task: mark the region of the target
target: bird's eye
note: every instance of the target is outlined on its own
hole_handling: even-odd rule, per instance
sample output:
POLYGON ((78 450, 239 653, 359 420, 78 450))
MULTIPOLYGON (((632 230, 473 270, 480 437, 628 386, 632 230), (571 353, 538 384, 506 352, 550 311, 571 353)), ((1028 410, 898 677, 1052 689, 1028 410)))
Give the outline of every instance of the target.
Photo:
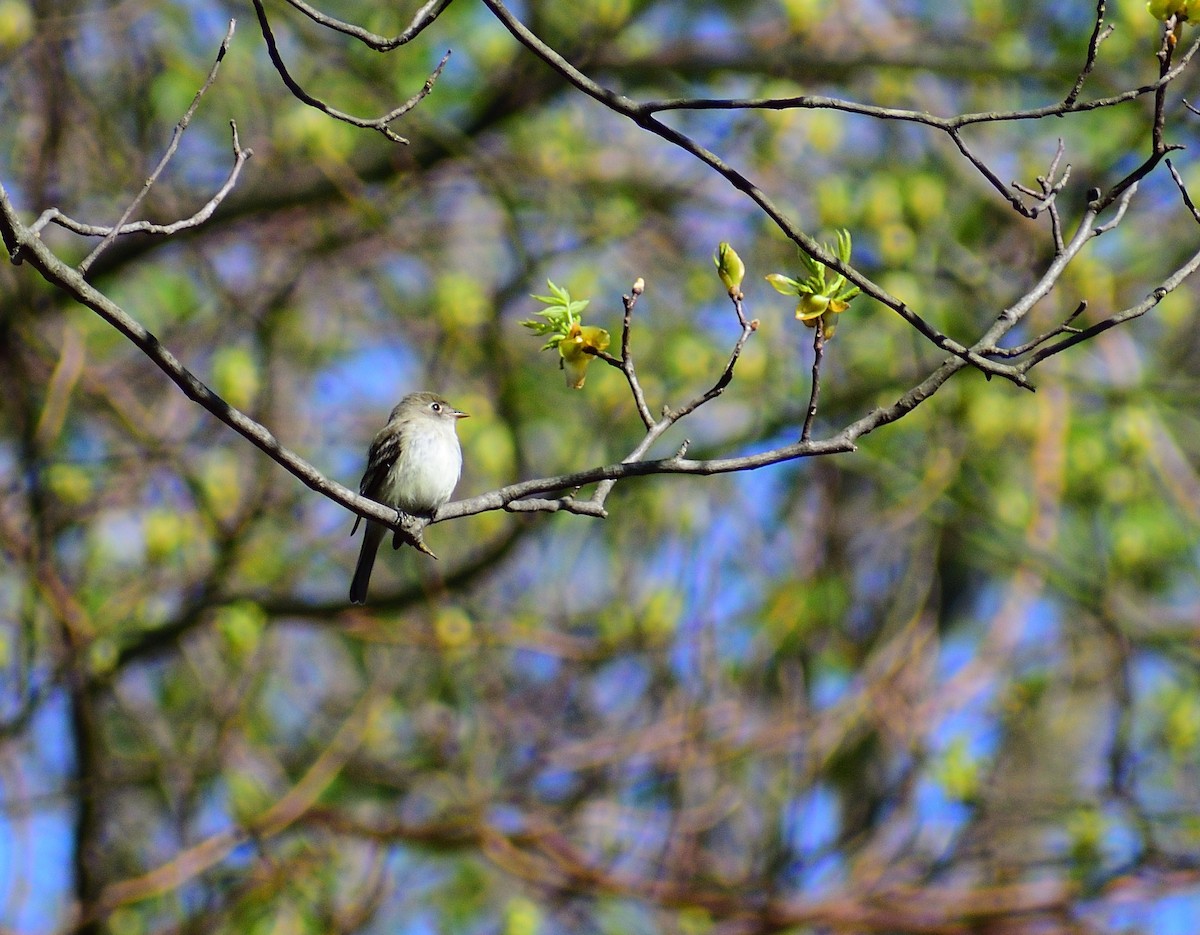
POLYGON ((437 402, 430 403, 430 408, 435 412, 440 412, 442 408, 441 404, 437 402))

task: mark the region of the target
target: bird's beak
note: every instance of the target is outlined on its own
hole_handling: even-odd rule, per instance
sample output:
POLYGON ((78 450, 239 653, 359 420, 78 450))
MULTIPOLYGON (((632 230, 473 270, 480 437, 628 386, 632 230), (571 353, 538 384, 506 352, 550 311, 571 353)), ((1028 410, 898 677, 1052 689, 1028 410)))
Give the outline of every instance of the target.
POLYGON ((469 418, 469 413, 457 410, 453 410, 452 414, 456 419, 460 419, 469 418))

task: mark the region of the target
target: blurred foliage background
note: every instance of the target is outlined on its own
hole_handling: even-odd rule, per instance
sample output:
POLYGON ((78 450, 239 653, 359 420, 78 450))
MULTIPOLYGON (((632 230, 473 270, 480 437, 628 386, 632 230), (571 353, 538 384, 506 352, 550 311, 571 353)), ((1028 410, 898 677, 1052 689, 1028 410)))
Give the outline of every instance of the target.
MULTIPOLYGON (((1190 282, 1147 315, 1038 368, 1036 395, 965 370, 906 418, 863 439, 857 452, 724 477, 635 479, 616 487, 608 519, 492 513, 431 527, 426 538, 442 560, 384 549, 365 610, 348 607, 352 515, 311 492, 184 397, 118 334, 21 267, 0 270, 0 926, 12 932, 225 933, 393 932, 592 933, 1185 931, 1200 907, 1199 350, 1190 282)), ((454 52, 432 95, 396 127, 410 147, 333 122, 290 96, 269 63, 249 3, 208 0, 0 0, 0 173, 27 218, 52 205, 91 223, 111 223, 142 184, 209 68, 230 17, 240 21, 230 54, 144 215, 164 223, 194 212, 226 177, 231 117, 255 153, 237 189, 209 224, 169 239, 123 238, 90 277, 216 390, 337 481, 356 486, 370 439, 404 391, 435 388, 468 412, 459 495, 622 459, 642 433, 622 375, 598 364, 577 393, 523 328, 549 278, 591 301, 586 320, 619 335, 622 293, 644 276, 632 344, 652 410, 682 401, 714 381, 739 330, 710 258, 719 240, 733 242, 747 266, 746 313, 761 320, 728 390, 661 441, 662 457, 690 437, 693 457, 746 453, 795 439, 807 405, 812 337, 762 277, 800 271, 795 249, 746 200, 704 167, 577 94, 515 43, 480 3, 458 0, 412 44, 380 56, 274 2, 267 7, 288 66, 310 93, 354 114, 379 115, 415 93, 447 48, 454 52)), ((948 115, 1061 101, 1082 64, 1096 4, 899 0, 526 0, 516 11, 545 40, 597 80, 634 97, 827 94, 948 115)), ((965 344, 1038 278, 1054 251, 1046 221, 1020 219, 942 137, 912 125, 810 110, 674 113, 667 120, 742 170, 817 238, 851 230, 857 266, 965 344)), ((1121 226, 1090 246, 1029 318, 1026 337, 1057 324, 1084 298, 1087 323, 1139 300, 1196 248, 1200 232, 1162 167, 1146 180, 1121 226)), ((1033 184, 1062 140, 1074 175, 1057 202, 1069 226, 1091 186, 1114 183, 1149 151, 1149 99, 1039 123, 979 125, 965 135, 1001 176, 1033 184)), ((827 349, 816 438, 895 398, 944 357, 888 309, 858 298, 827 349)), ((1118 2, 1086 94, 1100 96, 1153 81, 1161 27, 1139 2, 1118 2)), ((388 35, 407 26, 418 4, 330 0, 328 12, 388 35)), ((1196 77, 1187 73, 1170 91, 1168 141, 1194 146, 1196 77)), ((81 259, 91 245, 53 228, 44 237, 65 258, 81 259)), ((1185 150, 1174 161, 1200 193, 1200 164, 1185 150)))

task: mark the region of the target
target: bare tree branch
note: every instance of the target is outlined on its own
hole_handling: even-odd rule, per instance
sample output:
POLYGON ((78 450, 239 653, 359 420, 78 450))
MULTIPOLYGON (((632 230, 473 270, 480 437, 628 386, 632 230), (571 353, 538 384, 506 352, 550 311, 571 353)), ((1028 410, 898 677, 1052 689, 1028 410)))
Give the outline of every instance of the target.
MULTIPOLYGON (((642 116, 670 110, 815 109, 829 109, 881 119, 918 123, 945 132, 964 156, 1012 207, 1024 216, 1035 217, 1040 209, 1037 205, 1030 207, 1010 192, 993 170, 968 147, 960 132, 963 128, 980 123, 1025 121, 1085 112, 1115 106, 1154 93, 1155 106, 1153 155, 1111 192, 1104 206, 1117 198, 1124 188, 1148 174, 1164 153, 1179 147, 1162 145, 1163 106, 1167 86, 1182 74, 1200 47, 1200 39, 1195 40, 1177 64, 1171 65, 1175 34, 1172 26, 1165 31, 1163 48, 1160 52, 1160 75, 1156 81, 1118 94, 1079 103, 1077 97, 1094 65, 1099 43, 1111 33, 1111 27, 1103 28, 1104 4, 1101 0, 1086 62, 1074 87, 1063 101, 1042 107, 1009 111, 967 113, 951 117, 938 117, 927 112, 875 106, 842 99, 810 95, 780 98, 742 99, 682 99, 654 100, 632 105, 635 113, 642 116)), ((824 258, 810 254, 824 263, 824 258)))
POLYGON ((1077 306, 1062 324, 1032 340, 1011 348, 999 348, 992 352, 998 356, 1008 358, 1019 357, 1040 346, 1049 340, 1061 334, 1068 333, 1078 333, 1079 329, 1072 327, 1072 323, 1087 309, 1089 303, 1085 300, 1081 300, 1077 306))
POLYGON ((1044 360, 1081 343, 1089 340, 1118 325, 1144 315, 1158 304, 1200 268, 1200 251, 1198 251, 1140 302, 1121 311, 1087 328, 1081 329, 1060 341, 1038 351, 1020 365, 1028 371, 1044 360))
POLYGON ((1081 70, 1073 87, 1064 100, 1064 104, 1069 107, 1074 105, 1094 67, 1097 59, 1100 44, 1112 34, 1114 27, 1110 25, 1105 26, 1106 6, 1105 0, 1098 0, 1094 26, 1089 42, 1084 66, 1081 70))
POLYGON ((810 398, 800 437, 801 442, 809 440, 812 428, 817 412, 820 387, 820 372, 823 356, 825 340, 823 319, 818 317, 815 322, 813 345, 814 357, 812 368, 810 398))
POLYGON ((738 292, 731 299, 741 331, 730 354, 724 369, 712 387, 676 409, 664 411, 663 418, 675 423, 706 403, 720 395, 732 380, 737 362, 748 339, 757 331, 759 324, 758 319, 748 320, 744 313, 742 293, 738 292))
MULTIPOLYGON (((579 502, 566 498, 521 504, 516 502, 540 494, 568 490, 594 482, 665 473, 712 474, 746 470, 803 457, 854 450, 853 438, 891 420, 885 415, 872 422, 860 420, 858 429, 824 441, 805 441, 752 455, 700 461, 676 457, 658 460, 640 460, 654 441, 680 418, 720 392, 716 387, 674 413, 665 413, 626 461, 561 476, 528 481, 439 508, 431 518, 412 517, 372 501, 325 477, 311 464, 282 445, 269 430, 220 397, 192 373, 141 324, 62 261, 19 220, 4 188, 0 185, 0 232, 10 253, 20 252, 46 279, 101 316, 146 354, 185 394, 244 437, 312 489, 364 517, 382 523, 417 546, 423 526, 429 523, 496 509, 551 511, 563 509, 587 515, 604 516, 602 502, 579 502)), ((895 418, 932 393, 943 381, 926 382, 924 391, 896 405, 895 418)), ((737 351, 751 329, 747 321, 737 351)))
POLYGON ((644 392, 637 377, 631 349, 631 331, 633 310, 639 297, 644 293, 645 282, 640 278, 633 284, 630 294, 622 296, 624 311, 622 328, 621 355, 619 359, 607 353, 590 347, 588 351, 622 372, 628 383, 640 418, 647 429, 653 428, 655 421, 646 402, 644 392))
POLYGON ((401 521, 396 511, 359 496, 348 489, 327 479, 307 462, 283 446, 266 428, 222 399, 190 371, 143 326, 119 306, 85 280, 81 274, 64 263, 35 235, 19 221, 5 188, 0 184, 0 232, 11 255, 20 255, 50 282, 98 314, 147 355, 185 394, 261 449, 309 486, 345 505, 357 504, 361 515, 397 529, 401 521))
POLYGON ((1109 96, 1068 104, 1064 101, 1035 108, 965 113, 949 117, 942 117, 922 111, 872 105, 850 100, 818 95, 802 95, 772 98, 686 98, 651 100, 634 105, 638 113, 657 113, 670 110, 829 109, 885 120, 918 123, 946 132, 977 124, 999 122, 1020 122, 1068 115, 1113 107, 1155 92, 1171 83, 1183 73, 1200 47, 1200 39, 1196 39, 1178 62, 1153 82, 1109 96))
POLYGON ((168 148, 144 184, 141 190, 129 204, 118 221, 110 227, 97 227, 74 221, 55 208, 48 209, 30 228, 35 235, 48 223, 53 222, 77 233, 103 238, 79 265, 79 272, 85 275, 93 263, 118 235, 135 231, 163 234, 168 234, 203 223, 232 189, 244 163, 252 154, 252 150, 240 148, 236 127, 231 120, 235 164, 225 183, 215 196, 191 218, 163 227, 142 222, 131 225, 126 223, 145 198, 175 154, 182 138, 199 106, 201 99, 215 81, 220 66, 227 52, 236 27, 236 20, 231 19, 215 60, 204 83, 194 96, 190 105, 175 127, 168 148))
POLYGON ((357 39, 376 51, 387 52, 407 43, 416 37, 427 27, 433 23, 453 0, 430 0, 417 11, 409 25, 402 33, 390 38, 376 34, 357 25, 342 21, 317 10, 301 0, 286 0, 289 4, 321 26, 343 33, 357 39))
POLYGON ((306 92, 291 75, 282 59, 261 0, 252 0, 270 59, 284 83, 297 99, 337 120, 357 127, 376 130, 393 142, 407 144, 408 140, 398 135, 391 129, 390 124, 413 109, 429 94, 444 68, 451 53, 447 51, 419 91, 404 103, 379 118, 360 118, 336 109, 306 92))
POLYGON ((73 232, 85 236, 103 236, 110 242, 113 237, 134 233, 141 233, 168 236, 180 231, 197 227, 205 223, 235 186, 243 165, 254 154, 250 148, 241 148, 235 121, 231 120, 234 160, 234 164, 227 179, 218 191, 191 217, 163 225, 145 221, 130 222, 110 227, 87 224, 71 218, 56 208, 47 209, 28 229, 36 235, 48 224, 53 223, 73 232))
POLYGON ((1169 158, 1165 161, 1173 180, 1179 190, 1184 203, 1192 215, 1194 219, 1200 222, 1200 212, 1187 189, 1179 173, 1169 158))

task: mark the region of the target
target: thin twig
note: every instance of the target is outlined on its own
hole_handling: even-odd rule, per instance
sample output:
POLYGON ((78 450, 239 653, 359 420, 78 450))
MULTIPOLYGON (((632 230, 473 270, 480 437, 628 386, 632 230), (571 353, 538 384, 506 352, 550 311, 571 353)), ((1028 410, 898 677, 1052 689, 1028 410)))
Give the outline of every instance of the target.
POLYGON ((1106 11, 1106 0, 1098 0, 1094 26, 1089 42, 1084 66, 1080 72, 1073 87, 1064 100, 1064 105, 1068 107, 1073 106, 1079 95, 1097 60, 1099 45, 1113 33, 1114 26, 1104 26, 1106 11))
MULTIPOLYGON (((1120 223, 1127 211, 1130 203, 1138 188, 1138 182, 1134 181, 1120 193, 1117 203, 1117 209, 1110 220, 1097 226, 1093 231, 1097 236, 1113 229, 1120 223)), ((1108 200, 1104 199, 1102 203, 1108 200)))
MULTIPOLYGON (((1010 186, 1022 193, 1037 199, 1037 201, 1021 212, 1032 219, 1037 217, 1041 211, 1051 208, 1054 204, 1058 195, 1066 185, 1071 175, 1071 168, 1069 164, 1065 167, 1062 176, 1056 179, 1058 168, 1065 150, 1065 144, 1062 138, 1059 138, 1056 151, 1045 176, 1037 176, 1038 190, 1014 180, 1010 186)), ((1057 248, 1061 247, 1061 230, 1055 242, 1057 248)), ((1056 214, 1052 222, 1052 228, 1056 219, 1056 214)))
POLYGON ((1152 124, 1152 143, 1150 155, 1137 167, 1112 187, 1098 203, 1101 210, 1119 199, 1127 205, 1126 192, 1136 187, 1140 180, 1147 176, 1169 152, 1184 148, 1178 144, 1165 144, 1166 83, 1162 80, 1172 72, 1171 62, 1176 46, 1176 17, 1172 16, 1166 22, 1161 46, 1157 54, 1160 64, 1160 82, 1155 91, 1152 124))
POLYGON ((730 296, 742 330, 732 349, 724 369, 713 386, 703 393, 676 409, 665 411, 663 417, 675 423, 701 406, 720 395, 728 385, 732 379, 736 365, 747 340, 757 330, 759 323, 757 319, 749 320, 745 317, 743 305, 744 297, 740 291, 730 296))
POLYGON ((1084 213, 1071 240, 1059 251, 1036 284, 1019 299, 1001 312, 994 323, 974 346, 982 353, 993 354, 997 349, 997 342, 1023 319, 1032 308, 1053 289, 1067 267, 1089 241, 1098 235, 1094 224, 1098 211, 1094 199, 1084 213))
POLYGON ((1144 315, 1161 302, 1163 298, 1177 288, 1190 276, 1200 268, 1200 252, 1198 252, 1157 287, 1142 301, 1113 315, 1108 318, 1085 329, 1079 330, 1055 344, 1042 348, 1021 365, 1024 370, 1028 371, 1046 359, 1081 343, 1092 339, 1102 333, 1118 325, 1144 315))
POLYGON ((1051 223, 1051 234, 1056 256, 1061 254, 1065 247, 1061 218, 1058 211, 1057 204, 1052 202, 1048 207, 1051 223))
POLYGON ((407 43, 413 39, 437 19, 440 14, 447 8, 452 0, 430 0, 417 11, 409 25, 402 33, 390 38, 378 35, 358 25, 346 22, 318 11, 301 0, 286 0, 289 4, 321 26, 343 33, 357 39, 376 51, 387 52, 407 43))
POLYGON ((1087 309, 1089 303, 1085 300, 1081 300, 1064 322, 1053 329, 1023 344, 1010 348, 997 348, 993 353, 998 356, 1009 358, 1019 357, 1040 346, 1057 336, 1067 333, 1078 333, 1079 329, 1072 327, 1072 323, 1087 309))
MULTIPOLYGON (((741 331, 722 372, 712 387, 675 409, 664 406, 661 419, 654 419, 646 403, 643 390, 634 370, 630 345, 630 325, 633 306, 644 289, 644 281, 639 278, 635 283, 631 294, 623 297, 625 309, 622 338, 622 358, 618 360, 603 351, 588 349, 591 353, 624 372, 647 432, 641 441, 626 457, 622 463, 638 462, 658 439, 672 426, 704 404, 720 395, 732 379, 736 364, 749 336, 757 330, 759 321, 746 319, 743 306, 744 297, 740 291, 730 294, 741 331)), ((525 499, 505 504, 505 509, 512 511, 538 510, 555 511, 561 509, 593 516, 605 516, 604 503, 617 479, 605 477, 601 480, 592 496, 584 501, 575 500, 573 496, 555 500, 525 499)), ((679 463, 689 446, 685 442, 668 462, 679 463)))
POLYGON ((927 112, 865 104, 856 101, 819 95, 803 95, 772 98, 687 98, 650 100, 637 104, 639 114, 652 114, 671 110, 830 109, 877 119, 917 123, 946 132, 975 124, 997 122, 1022 122, 1110 108, 1156 92, 1180 76, 1200 48, 1200 38, 1197 38, 1176 65, 1153 82, 1109 96, 1067 105, 1061 101, 1039 107, 1004 111, 970 112, 948 117, 941 117, 927 112))
POLYGON ((1016 211, 1026 217, 1034 217, 1020 198, 1012 194, 1009 189, 995 172, 979 157, 969 148, 958 129, 954 128, 946 131, 948 135, 960 152, 988 182, 993 188, 1003 196, 1016 211))
POLYGON ((1165 162, 1171 175, 1177 186, 1180 192, 1185 205, 1191 213, 1194 219, 1200 222, 1200 212, 1190 195, 1183 180, 1170 159, 1168 157, 1165 162))
POLYGON ((584 347, 584 352, 596 357, 618 370, 624 375, 629 386, 640 418, 647 429, 653 429, 656 422, 646 402, 644 391, 637 376, 631 349, 631 329, 633 309, 644 289, 644 279, 637 278, 630 293, 622 297, 624 311, 622 327, 621 354, 619 358, 601 349, 589 346, 584 347))
POLYGON ((335 119, 360 128, 376 130, 393 142, 408 144, 408 140, 398 135, 391 129, 390 124, 413 109, 429 94, 444 68, 451 54, 448 50, 428 78, 420 91, 403 104, 379 118, 360 118, 334 108, 305 91, 289 72, 281 56, 261 0, 252 0, 271 61, 286 86, 297 99, 335 119))
POLYGON ((800 438, 802 442, 810 440, 812 427, 817 413, 820 387, 820 370, 822 362, 825 344, 823 322, 822 318, 817 318, 815 324, 813 345, 814 357, 812 368, 811 387, 809 403, 800 438))
POLYGON ((634 283, 630 293, 622 297, 624 311, 622 327, 621 352, 620 368, 624 374, 630 387, 637 410, 643 423, 648 429, 654 426, 655 421, 646 402, 644 391, 636 375, 631 346, 631 335, 632 315, 634 307, 645 288, 645 281, 639 277, 634 283))
MULTIPOLYGON (((231 19, 213 64, 204 83, 194 96, 190 105, 175 127, 167 150, 144 184, 141 190, 129 204, 119 219, 78 266, 79 272, 85 275, 95 260, 123 231, 123 227, 146 196, 178 149, 182 136, 198 108, 201 99, 215 81, 221 63, 227 51, 236 27, 236 20, 231 19)), ((235 144, 235 152, 239 152, 239 159, 235 164, 234 179, 244 157, 240 157, 240 148, 235 144)))
MULTIPOLYGON (((1160 64, 1160 79, 1170 71, 1172 58, 1177 44, 1178 36, 1176 30, 1181 26, 1178 14, 1168 18, 1164 28, 1162 44, 1157 54, 1160 64)), ((1152 125, 1152 147, 1154 152, 1159 153, 1163 152, 1164 144, 1166 83, 1155 89, 1155 100, 1154 117, 1152 125)))
POLYGON ((37 235, 48 224, 53 223, 80 235, 109 237, 137 233, 169 236, 183 230, 197 227, 206 222, 235 186, 243 164, 254 154, 250 148, 241 148, 235 121, 231 121, 234 164, 227 179, 218 191, 191 217, 163 225, 145 221, 130 222, 117 227, 90 225, 76 220, 64 214, 57 208, 48 208, 28 229, 37 235))

